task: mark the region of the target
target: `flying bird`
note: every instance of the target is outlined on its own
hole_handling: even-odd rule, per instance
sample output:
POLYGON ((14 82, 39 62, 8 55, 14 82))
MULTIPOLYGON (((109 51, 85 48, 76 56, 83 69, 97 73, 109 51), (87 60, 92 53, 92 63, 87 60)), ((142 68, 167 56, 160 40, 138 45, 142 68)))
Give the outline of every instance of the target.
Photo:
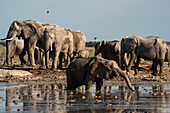
POLYGON ((46 12, 49 13, 49 11, 46 12))

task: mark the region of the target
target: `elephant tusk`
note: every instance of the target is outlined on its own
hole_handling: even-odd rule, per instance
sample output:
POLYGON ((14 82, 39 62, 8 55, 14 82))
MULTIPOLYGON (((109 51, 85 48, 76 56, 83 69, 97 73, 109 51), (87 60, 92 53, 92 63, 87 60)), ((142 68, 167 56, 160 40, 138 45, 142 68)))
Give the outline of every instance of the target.
POLYGON ((6 38, 2 38, 4 39, 0 39, 1 40, 6 40, 6 38))
POLYGON ((8 39, 6 38, 0 40, 5 40, 9 41, 14 39, 14 37, 8 39))

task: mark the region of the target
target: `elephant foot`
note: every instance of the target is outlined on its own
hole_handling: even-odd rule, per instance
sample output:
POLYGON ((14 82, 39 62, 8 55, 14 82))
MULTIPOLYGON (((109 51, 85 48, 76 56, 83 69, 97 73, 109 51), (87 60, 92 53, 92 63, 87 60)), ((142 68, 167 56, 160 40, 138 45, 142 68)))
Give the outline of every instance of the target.
POLYGON ((158 76, 164 76, 164 74, 163 73, 159 73, 158 76))
POLYGON ((51 68, 52 71, 56 71, 56 68, 52 67, 54 68, 51 68))
POLYGON ((46 66, 40 66, 39 69, 45 70, 46 68, 46 66))
POLYGON ((57 69, 62 69, 62 66, 58 66, 57 69))
POLYGON ((158 74, 154 72, 150 73, 155 76, 158 76, 158 74))

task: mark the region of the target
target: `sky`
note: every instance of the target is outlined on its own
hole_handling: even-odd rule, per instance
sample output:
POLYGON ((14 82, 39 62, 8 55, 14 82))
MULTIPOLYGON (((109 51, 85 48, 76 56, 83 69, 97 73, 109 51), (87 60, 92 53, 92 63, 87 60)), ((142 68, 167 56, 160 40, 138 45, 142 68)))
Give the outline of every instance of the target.
POLYGON ((87 41, 94 41, 94 37, 98 37, 96 41, 108 40, 109 41, 113 40, 117 40, 121 41, 122 38, 133 35, 146 36, 154 35, 160 37, 166 41, 170 41, 170 0, 0 0, 1 4, 0 5, 0 39, 5 38, 7 34, 9 28, 11 24, 14 20, 34 20, 43 23, 53 23, 65 28, 73 31, 75 30, 79 30, 85 34, 87 41), (49 13, 46 12, 49 11, 49 13))

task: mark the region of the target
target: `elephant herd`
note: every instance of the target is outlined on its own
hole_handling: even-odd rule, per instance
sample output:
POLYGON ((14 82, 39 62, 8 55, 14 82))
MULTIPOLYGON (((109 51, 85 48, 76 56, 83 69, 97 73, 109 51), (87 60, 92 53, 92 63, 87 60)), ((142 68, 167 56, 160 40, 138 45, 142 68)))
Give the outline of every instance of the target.
POLYGON ((95 46, 95 57, 89 58, 89 51, 85 50, 86 40, 85 34, 79 31, 80 30, 73 31, 61 27, 55 24, 43 24, 36 21, 30 20, 21 21, 17 20, 12 23, 9 29, 7 36, 4 40, 6 40, 6 57, 5 64, 9 65, 9 60, 13 58, 15 54, 19 56, 21 64, 26 64, 24 57, 27 52, 28 54, 28 59, 27 63, 34 67, 36 63, 37 64, 41 64, 41 68, 45 69, 49 67, 49 59, 52 58, 52 65, 51 69, 54 70, 57 68, 62 68, 62 60, 64 57, 65 63, 68 67, 66 71, 67 77, 67 89, 76 89, 78 86, 85 85, 87 90, 91 89, 93 83, 96 82, 96 90, 101 92, 103 84, 103 79, 111 79, 115 76, 122 76, 131 90, 134 90, 131 84, 127 74, 122 71, 124 68, 128 72, 130 71, 133 64, 135 65, 135 74, 138 74, 140 58, 144 58, 142 59, 153 61, 152 67, 154 76, 158 74, 157 68, 159 63, 160 69, 159 74, 161 75, 163 72, 164 61, 170 61, 170 49, 165 41, 160 38, 156 36, 141 37, 135 35, 123 38, 120 43, 118 40, 112 41, 105 41, 98 42, 95 46), (59 57, 59 65, 56 64, 59 57), (102 58, 97 54, 101 53, 102 58), (79 57, 76 57, 77 53, 79 57), (69 64, 70 60, 72 62, 69 64), (15 38, 18 37, 18 39, 15 38))
POLYGON ((50 67, 49 66, 49 56, 51 56, 53 61, 52 64, 52 70, 55 70, 57 67, 57 60, 59 56, 59 64, 58 68, 62 68, 62 57, 66 56, 65 57, 66 61, 69 61, 69 59, 73 59, 79 51, 83 51, 85 49, 86 39, 85 35, 81 32, 78 30, 74 31, 68 30, 59 26, 55 24, 43 24, 36 21, 30 20, 20 21, 22 20, 15 20, 11 25, 8 32, 7 37, 3 40, 6 40, 6 59, 4 63, 8 65, 9 65, 9 60, 13 58, 15 55, 19 55, 20 60, 22 64, 26 64, 26 61, 24 59, 25 54, 28 53, 28 64, 32 66, 35 66, 35 62, 37 64, 41 64, 41 68, 45 69, 50 67), (18 37, 18 39, 15 38, 18 37))

